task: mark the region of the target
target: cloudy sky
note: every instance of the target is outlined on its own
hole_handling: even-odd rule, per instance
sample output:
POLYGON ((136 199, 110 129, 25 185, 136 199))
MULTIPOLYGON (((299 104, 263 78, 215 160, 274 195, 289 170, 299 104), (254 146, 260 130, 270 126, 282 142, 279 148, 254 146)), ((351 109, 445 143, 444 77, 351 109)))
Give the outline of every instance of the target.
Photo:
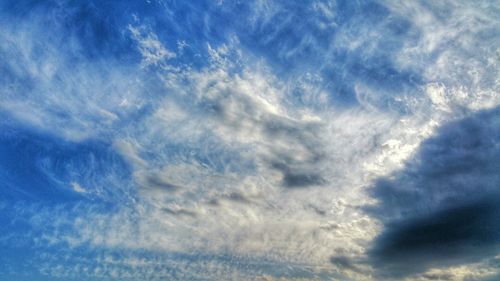
POLYGON ((121 0, 4 0, 0 2, 0 280, 24 281, 193 280, 434 280, 491 281, 500 279, 500 1, 468 1, 236 0, 121 0))

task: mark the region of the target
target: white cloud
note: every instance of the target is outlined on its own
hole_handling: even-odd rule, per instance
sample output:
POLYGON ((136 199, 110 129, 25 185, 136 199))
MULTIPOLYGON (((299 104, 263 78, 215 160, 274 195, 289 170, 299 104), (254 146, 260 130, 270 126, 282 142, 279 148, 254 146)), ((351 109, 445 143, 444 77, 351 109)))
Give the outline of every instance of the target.
POLYGON ((85 193, 86 191, 86 189, 81 186, 81 185, 76 182, 71 182, 71 186, 74 191, 78 193, 85 193))
MULTIPOLYGON (((141 64, 143 68, 152 65, 157 65, 163 63, 168 60, 176 57, 175 53, 165 48, 155 33, 152 32, 148 27, 143 25, 135 27, 130 24, 128 28, 132 35, 132 38, 137 42, 140 53, 141 52, 143 59, 141 64)), ((185 45, 181 45, 180 52, 185 45)))
POLYGON ((86 62, 74 37, 63 37, 62 33, 55 32, 48 38, 42 38, 41 26, 35 21, 31 23, 22 22, 15 28, 6 24, 0 28, 0 38, 5 43, 0 46, 0 52, 6 59, 4 63, 6 68, 4 85, 1 89, 0 111, 8 113, 14 119, 70 140, 79 141, 90 138, 101 137, 117 134, 116 125, 141 109, 146 101, 141 96, 145 86, 136 72, 121 66, 118 62, 99 60, 91 63, 86 62), (44 49, 37 48, 38 42, 43 42, 44 49), (126 98, 128 106, 123 103, 126 98))

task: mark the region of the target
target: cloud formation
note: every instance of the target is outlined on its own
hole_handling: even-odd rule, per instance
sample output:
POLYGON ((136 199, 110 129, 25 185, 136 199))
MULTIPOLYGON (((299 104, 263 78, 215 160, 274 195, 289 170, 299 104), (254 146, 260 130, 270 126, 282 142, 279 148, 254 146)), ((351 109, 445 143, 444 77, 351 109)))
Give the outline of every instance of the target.
POLYGON ((491 1, 413 2, 318 0, 301 3, 277 0, 235 1, 65 1, 6 1, 0 5, 0 248, 10 260, 0 257, 0 279, 35 278, 42 280, 306 280, 403 280, 487 280, 498 276, 498 179, 499 33, 498 3, 491 1), (32 257, 22 256, 21 252, 33 253, 32 257))
POLYGON ((433 137, 423 142, 415 156, 406 165, 404 169, 377 181, 371 192, 381 203, 371 210, 375 215, 385 222, 386 228, 375 242, 371 255, 374 262, 380 266, 388 266, 400 274, 418 272, 430 267, 479 261, 497 255, 500 245, 500 226, 497 219, 500 211, 500 197, 498 191, 500 180, 498 173, 500 152, 498 146, 500 142, 499 119, 499 108, 477 113, 442 126, 433 137))

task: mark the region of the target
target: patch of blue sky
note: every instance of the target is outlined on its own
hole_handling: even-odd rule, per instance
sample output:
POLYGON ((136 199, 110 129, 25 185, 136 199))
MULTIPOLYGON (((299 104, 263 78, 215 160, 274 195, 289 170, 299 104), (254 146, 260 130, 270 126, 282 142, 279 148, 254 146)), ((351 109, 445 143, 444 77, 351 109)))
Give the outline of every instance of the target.
POLYGON ((134 191, 131 187, 130 169, 120 156, 107 144, 101 141, 90 140, 85 142, 76 143, 26 128, 2 125, 0 164, 2 168, 2 195, 9 199, 8 201, 22 201, 34 203, 47 202, 53 203, 80 200, 92 200, 114 202, 123 202, 134 196, 134 191))

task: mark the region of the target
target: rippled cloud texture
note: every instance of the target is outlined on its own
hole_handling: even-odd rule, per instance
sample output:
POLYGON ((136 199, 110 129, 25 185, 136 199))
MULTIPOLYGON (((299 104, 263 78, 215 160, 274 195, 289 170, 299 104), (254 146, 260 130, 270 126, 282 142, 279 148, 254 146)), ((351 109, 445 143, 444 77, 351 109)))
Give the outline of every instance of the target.
POLYGON ((498 280, 500 276, 500 5, 499 1, 285 1, 273 0, 237 1, 191 1, 157 0, 139 1, 3 0, 0 5, 0 280, 498 280))

